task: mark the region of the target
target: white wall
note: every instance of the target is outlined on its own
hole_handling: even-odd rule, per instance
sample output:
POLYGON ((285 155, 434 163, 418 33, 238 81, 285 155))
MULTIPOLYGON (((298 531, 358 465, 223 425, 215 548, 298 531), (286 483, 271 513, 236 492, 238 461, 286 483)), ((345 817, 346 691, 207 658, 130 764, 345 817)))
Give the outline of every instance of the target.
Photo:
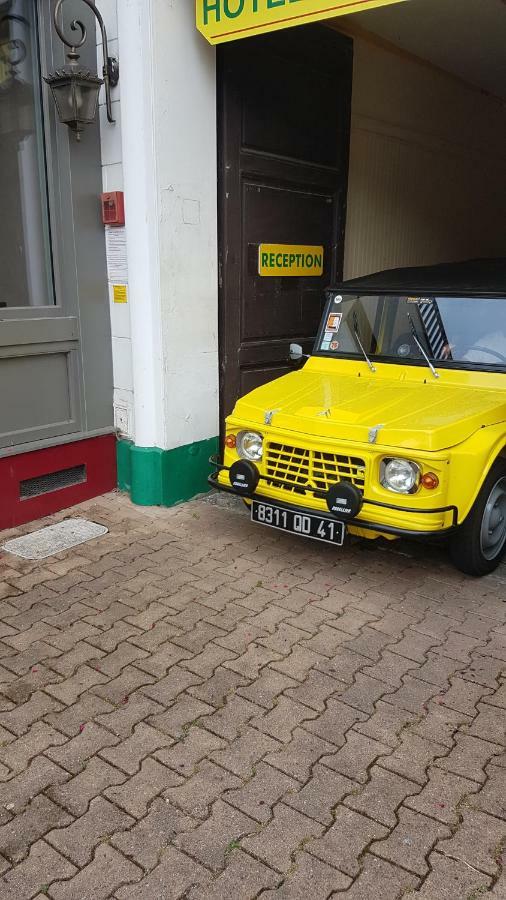
MULTIPOLYGON (((114 388, 114 420, 116 426, 124 436, 134 437, 134 403, 130 309, 129 304, 118 304, 113 302, 113 284, 128 284, 128 272, 118 275, 117 268, 110 253, 108 253, 109 300, 111 320, 114 388)), ((112 91, 114 126, 107 122, 104 90, 102 89, 99 100, 99 109, 101 136, 103 191, 122 191, 124 187, 123 174, 120 93, 121 95, 121 77, 120 82, 112 91)), ((109 56, 119 57, 117 0, 100 0, 99 7, 105 23, 107 32, 109 56)), ((97 27, 97 59, 98 73, 102 70, 103 60, 100 31, 97 27)), ((114 233, 126 243, 126 235, 125 228, 114 228, 114 233)), ((127 65, 127 60, 123 59, 123 65, 127 65)))
POLYGON ((215 52, 195 30, 194 5, 186 0, 101 0, 100 8, 106 22, 113 55, 120 54, 120 82, 113 105, 117 126, 108 125, 103 105, 101 115, 104 190, 125 189, 129 304, 119 305, 111 302, 116 424, 139 445, 169 449, 218 435, 217 237, 216 83, 215 52))
POLYGON ((425 64, 362 38, 355 38, 355 49, 351 147, 345 261, 345 277, 349 278, 400 265, 420 265, 483 256, 506 255, 505 222, 506 216, 506 105, 425 64))

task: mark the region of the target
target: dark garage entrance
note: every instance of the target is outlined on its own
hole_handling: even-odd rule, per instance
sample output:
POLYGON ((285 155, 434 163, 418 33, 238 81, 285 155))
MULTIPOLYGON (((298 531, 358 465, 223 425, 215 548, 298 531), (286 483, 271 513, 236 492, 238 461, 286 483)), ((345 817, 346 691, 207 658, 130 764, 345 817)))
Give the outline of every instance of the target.
POLYGON ((342 276, 349 145, 352 74, 352 40, 321 26, 308 26, 225 45, 218 50, 219 72, 220 321, 220 367, 221 417, 229 414, 238 396, 286 372, 290 341, 297 341, 310 351, 322 311, 323 286, 342 276), (324 260, 322 276, 262 277, 258 275, 258 247, 263 244, 324 246, 324 260))

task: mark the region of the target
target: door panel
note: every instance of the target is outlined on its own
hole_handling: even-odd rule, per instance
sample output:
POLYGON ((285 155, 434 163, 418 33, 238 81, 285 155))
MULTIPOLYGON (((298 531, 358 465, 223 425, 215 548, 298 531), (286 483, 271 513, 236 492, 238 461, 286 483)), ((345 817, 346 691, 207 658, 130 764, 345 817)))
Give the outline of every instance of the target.
POLYGON ((342 274, 351 103, 352 41, 322 26, 310 26, 256 38, 219 48, 220 329, 221 416, 227 415, 240 395, 288 370, 289 343, 294 340, 310 351, 323 309, 323 288, 342 274), (261 243, 324 246, 324 271, 322 277, 259 277, 258 272, 258 248, 261 243))

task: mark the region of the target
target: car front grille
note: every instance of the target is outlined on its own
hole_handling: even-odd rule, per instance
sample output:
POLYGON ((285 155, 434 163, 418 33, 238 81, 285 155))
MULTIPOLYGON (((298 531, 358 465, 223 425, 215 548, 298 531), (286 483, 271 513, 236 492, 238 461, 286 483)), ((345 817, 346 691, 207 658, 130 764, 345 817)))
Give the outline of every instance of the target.
POLYGON ((350 482, 363 492, 365 481, 365 461, 360 458, 296 447, 285 444, 270 442, 266 445, 265 456, 265 474, 270 485, 291 492, 304 494, 308 491, 326 492, 331 485, 341 480, 350 482))

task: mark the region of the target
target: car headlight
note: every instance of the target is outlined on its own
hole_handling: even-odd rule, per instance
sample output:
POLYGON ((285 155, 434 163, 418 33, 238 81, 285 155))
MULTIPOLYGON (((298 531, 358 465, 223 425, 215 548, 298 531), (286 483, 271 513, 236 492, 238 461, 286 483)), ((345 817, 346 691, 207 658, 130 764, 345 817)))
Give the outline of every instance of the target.
POLYGON ((390 458, 382 460, 380 479, 382 485, 389 490, 398 493, 404 493, 408 494, 416 491, 420 483, 421 471, 420 467, 417 463, 401 458, 390 458))
POLYGON ((263 436, 257 433, 248 431, 244 431, 237 434, 236 445, 236 449, 238 454, 241 458, 253 461, 257 461, 261 460, 263 453, 263 436))

